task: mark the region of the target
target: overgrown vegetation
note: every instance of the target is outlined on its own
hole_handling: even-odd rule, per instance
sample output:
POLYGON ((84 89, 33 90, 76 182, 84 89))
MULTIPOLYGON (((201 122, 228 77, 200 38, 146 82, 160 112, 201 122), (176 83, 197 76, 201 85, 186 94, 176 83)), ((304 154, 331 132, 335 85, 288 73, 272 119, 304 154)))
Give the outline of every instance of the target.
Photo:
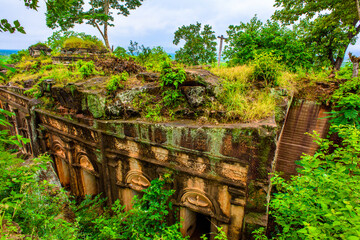
MULTIPOLYGON (((359 227, 360 219, 359 198, 360 190, 359 186, 360 174, 359 167, 360 151, 359 147, 360 141, 359 108, 360 100, 358 96, 360 87, 359 78, 354 78, 341 85, 331 98, 336 107, 331 113, 331 132, 333 137, 321 139, 317 133, 312 134, 315 142, 319 145, 319 149, 313 156, 304 155, 299 163, 302 167, 298 169, 299 174, 286 181, 277 173, 271 178, 276 190, 270 202, 271 214, 275 221, 276 227, 270 235, 271 239, 360 239, 359 227)), ((266 240, 260 230, 255 233, 266 240)))
POLYGON ((106 88, 108 91, 108 93, 111 93, 115 91, 120 88, 123 88, 124 86, 122 82, 126 81, 128 79, 129 75, 127 72, 123 72, 123 73, 119 75, 115 75, 111 76, 111 77, 106 86, 106 88))
POLYGON ((180 62, 189 65, 194 65, 212 63, 216 61, 216 43, 215 41, 216 37, 210 25, 204 25, 203 30, 201 23, 197 22, 196 24, 190 24, 189 26, 185 26, 179 27, 177 31, 174 33, 174 37, 173 44, 178 45, 182 39, 186 42, 180 50, 176 51, 175 59, 180 62))
MULTIPOLYGON (((5 239, 17 239, 21 238, 38 239, 93 239, 100 240, 119 239, 150 240, 154 239, 173 240, 188 239, 188 237, 183 237, 179 230, 180 226, 179 221, 169 226, 168 221, 169 214, 174 212, 172 202, 168 199, 176 192, 170 187, 172 183, 171 173, 165 173, 161 178, 151 181, 150 187, 143 191, 143 197, 134 196, 132 210, 125 211, 118 199, 111 207, 104 206, 105 200, 99 195, 94 197, 88 196, 80 203, 73 200, 59 186, 50 184, 45 178, 39 178, 39 173, 49 167, 50 158, 47 154, 31 160, 25 161, 14 154, 17 150, 9 150, 12 144, 20 148, 29 141, 19 136, 10 136, 7 130, 0 130, 0 236, 5 239)), ((14 115, 0 108, 0 125, 9 126, 6 116, 10 117, 14 115)), ((219 233, 214 239, 227 239, 223 231, 219 228, 219 233)))
MULTIPOLYGON (((44 170, 50 159, 45 155, 27 162, 19 158, 7 148, 14 144, 20 148, 29 141, 20 136, 10 137, 7 131, 1 129, 0 134, 0 208, 0 235, 7 239, 21 238, 58 239, 152 239, 184 239, 179 231, 180 224, 167 225, 166 221, 172 207, 169 197, 175 192, 166 188, 171 182, 169 174, 165 174, 161 180, 157 179, 153 180, 150 187, 145 190, 142 198, 134 198, 132 210, 126 212, 117 200, 111 208, 103 208, 104 200, 99 196, 92 199, 89 195, 80 205, 76 205, 74 201, 70 201, 67 195, 60 189, 44 180, 39 180, 38 175, 40 170, 44 170), (65 217, 64 211, 72 211, 76 219, 69 219, 65 217)), ((5 117, 14 115, 1 109, 0 114, 0 124, 4 126, 9 125, 5 117)))
POLYGON ((74 36, 67 38, 63 43, 62 47, 65 48, 69 49, 74 48, 87 48, 97 50, 104 50, 105 48, 105 47, 101 41, 93 38, 91 39, 87 37, 82 38, 74 36))

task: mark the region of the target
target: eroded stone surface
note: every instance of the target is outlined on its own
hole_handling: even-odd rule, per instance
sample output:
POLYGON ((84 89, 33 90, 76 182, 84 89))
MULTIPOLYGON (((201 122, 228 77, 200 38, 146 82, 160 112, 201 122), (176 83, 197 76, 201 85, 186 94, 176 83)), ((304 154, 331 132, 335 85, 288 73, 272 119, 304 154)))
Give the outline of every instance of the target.
MULTIPOLYGON (((187 234, 198 213, 206 216, 219 226, 223 226, 230 239, 238 239, 245 231, 249 232, 253 226, 266 225, 267 217, 265 205, 268 192, 269 176, 275 153, 278 128, 274 121, 245 124, 224 124, 199 126, 197 122, 188 121, 156 124, 134 120, 130 121, 118 120, 96 120, 86 123, 80 118, 68 119, 48 111, 31 108, 31 100, 16 93, 0 89, 0 106, 16 114, 13 131, 21 131, 32 139, 27 152, 34 153, 51 152, 57 173, 63 186, 78 196, 101 193, 109 199, 109 204, 119 198, 128 211, 131 207, 131 198, 150 185, 152 180, 160 177, 169 170, 174 173, 174 180, 168 187, 176 190, 172 200, 179 209, 178 217, 182 216, 189 221, 183 224, 182 232, 187 234), (248 227, 244 231, 243 226, 248 227)), ((86 89, 81 94, 69 88, 64 90, 73 100, 64 104, 72 103, 82 111, 92 111, 93 116, 101 116, 106 108, 106 101, 99 98, 87 99, 95 93, 86 89), (84 96, 80 102, 80 106, 76 106, 79 95, 84 96)), ((125 94, 122 98, 124 102, 129 96, 125 94)))

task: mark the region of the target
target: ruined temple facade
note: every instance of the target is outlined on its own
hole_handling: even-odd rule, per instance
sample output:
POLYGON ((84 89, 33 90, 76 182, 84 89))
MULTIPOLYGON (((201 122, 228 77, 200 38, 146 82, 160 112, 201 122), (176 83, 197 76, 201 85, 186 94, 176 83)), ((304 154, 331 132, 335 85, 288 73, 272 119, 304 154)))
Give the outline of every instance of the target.
POLYGON ((16 114, 10 120, 12 124, 11 131, 31 139, 30 143, 23 147, 24 154, 34 155, 47 152, 53 157, 53 165, 62 185, 73 194, 78 196, 93 195, 101 193, 108 198, 109 205, 117 199, 130 210, 132 197, 139 194, 150 185, 152 180, 169 171, 173 172, 174 180, 171 187, 176 190, 171 200, 177 208, 177 220, 183 219, 181 232, 185 235, 191 235, 216 231, 216 226, 222 227, 230 239, 248 239, 249 234, 256 226, 267 226, 267 210, 266 205, 271 186, 269 174, 275 169, 292 171, 295 166, 295 162, 303 152, 311 152, 314 148, 309 139, 303 138, 303 133, 316 130, 324 135, 328 126, 325 119, 318 119, 324 111, 321 106, 302 102, 291 105, 290 110, 286 109, 285 127, 279 126, 272 120, 250 124, 238 124, 198 125, 192 122, 150 123, 140 121, 81 119, 69 119, 36 107, 38 100, 26 98, 18 91, 3 87, 0 90, 0 107, 16 114), (287 154, 290 148, 295 148, 292 154, 287 154), (303 116, 309 117, 299 118, 299 114, 303 116))

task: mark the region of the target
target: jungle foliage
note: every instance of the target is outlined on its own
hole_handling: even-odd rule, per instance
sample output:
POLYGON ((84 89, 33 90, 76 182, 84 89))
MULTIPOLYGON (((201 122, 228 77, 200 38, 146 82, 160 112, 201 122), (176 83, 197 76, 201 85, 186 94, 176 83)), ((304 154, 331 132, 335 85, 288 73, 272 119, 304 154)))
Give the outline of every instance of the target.
MULTIPOLYGON (((169 197, 174 194, 174 190, 169 190, 167 186, 171 184, 170 174, 165 174, 161 180, 157 179, 153 180, 150 187, 145 190, 142 198, 134 197, 132 210, 126 212, 117 200, 111 208, 104 207, 105 199, 101 199, 100 195, 94 198, 87 196, 85 200, 78 204, 67 195, 64 191, 44 180, 40 180, 38 176, 39 172, 46 169, 50 160, 49 156, 44 155, 30 161, 25 162, 22 158, 16 157, 16 149, 10 150, 11 145, 21 147, 29 141, 19 135, 11 137, 7 130, 0 130, 0 137, 0 230, 0 236, 6 239, 22 238, 51 239, 117 239, 160 239, 173 240, 184 239, 179 231, 180 223, 172 225, 167 225, 166 221, 172 207, 169 197), (65 216, 73 216, 71 219, 65 216)), ((14 115, 0 108, 0 125, 5 126, 9 125, 7 118, 14 115)))
POLYGON ((323 0, 316 1, 308 0, 276 0, 275 6, 279 8, 273 16, 273 19, 278 20, 285 24, 292 24, 297 23, 302 30, 301 36, 306 43, 306 47, 309 48, 316 53, 316 57, 321 61, 325 61, 332 65, 335 70, 339 70, 342 64, 346 50, 350 44, 355 44, 356 38, 360 31, 360 21, 358 13, 357 1, 351 0, 331 0, 333 1, 323 0))
POLYGON ((256 55, 263 54, 271 54, 290 69, 295 70, 298 68, 310 69, 314 64, 315 54, 312 49, 306 46, 306 42, 302 37, 301 29, 294 26, 293 29, 280 25, 278 22, 269 20, 265 23, 261 22, 255 15, 247 24, 242 22, 238 25, 230 25, 227 31, 228 36, 227 43, 224 50, 224 56, 230 66, 247 64, 254 60, 256 55))
POLYGON ((182 39, 186 42, 180 50, 176 51, 175 59, 179 62, 189 65, 194 65, 211 63, 216 61, 216 37, 210 25, 204 25, 203 30, 201 23, 191 24, 189 26, 185 26, 179 27, 177 31, 174 33, 174 37, 173 44, 178 45, 182 39))
MULTIPOLYGON (((278 173, 271 178, 276 190, 270 202, 270 215, 274 218, 276 226, 274 230, 270 235, 272 239, 360 239, 360 210, 359 206, 360 188, 358 183, 360 179, 359 161, 360 157, 360 137, 359 112, 360 100, 358 96, 360 83, 358 78, 353 78, 340 86, 331 98, 335 106, 331 114, 331 129, 332 137, 323 139, 316 133, 312 134, 315 142, 319 145, 319 150, 312 156, 306 155, 298 162, 302 168, 298 168, 299 175, 293 177, 287 182, 278 173)), ((259 230, 256 234, 266 240, 259 230)))

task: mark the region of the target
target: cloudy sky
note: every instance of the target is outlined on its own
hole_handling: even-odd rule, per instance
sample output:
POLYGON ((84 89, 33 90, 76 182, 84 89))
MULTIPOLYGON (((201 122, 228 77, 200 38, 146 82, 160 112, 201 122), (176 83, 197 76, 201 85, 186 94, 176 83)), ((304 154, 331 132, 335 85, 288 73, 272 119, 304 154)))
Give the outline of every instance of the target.
MULTIPOLYGON (((131 12, 129 17, 117 16, 115 19, 115 26, 109 30, 110 45, 128 47, 130 40, 132 40, 149 47, 158 46, 162 46, 169 52, 173 52, 180 47, 172 45, 173 36, 178 27, 198 22, 205 24, 210 24, 217 35, 225 34, 229 25, 236 25, 241 22, 247 22, 256 14, 261 20, 266 21, 274 13, 273 0, 144 0, 143 6, 131 12)), ((18 33, 13 34, 5 33, 0 33, 0 49, 22 49, 26 48, 30 45, 40 41, 44 41, 52 34, 52 30, 46 27, 45 20, 45 5, 44 0, 40 0, 40 8, 36 11, 27 9, 24 5, 22 0, 0 0, 0 18, 6 18, 9 20, 14 20, 18 19, 24 27, 27 33, 26 35, 18 33)), ((96 29, 84 24, 76 27, 73 31, 84 32, 94 35, 100 36, 96 29)), ((351 49, 360 51, 359 43, 357 46, 352 46, 351 49)))

